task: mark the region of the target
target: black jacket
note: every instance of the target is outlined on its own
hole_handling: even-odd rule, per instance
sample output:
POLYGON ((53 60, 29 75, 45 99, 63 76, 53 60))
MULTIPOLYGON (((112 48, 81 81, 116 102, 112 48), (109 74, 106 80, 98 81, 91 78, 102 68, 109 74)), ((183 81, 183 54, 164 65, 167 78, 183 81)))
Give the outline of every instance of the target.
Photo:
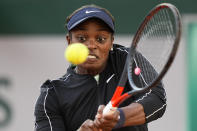
MULTIPOLYGON (((90 119, 94 120, 99 105, 104 104, 106 105, 110 100, 115 90, 121 75, 123 69, 127 54, 127 49, 122 46, 114 44, 113 51, 110 51, 108 62, 106 67, 103 72, 99 74, 99 85, 92 75, 82 75, 76 74, 73 69, 76 67, 70 66, 68 69, 66 75, 56 80, 47 80, 41 87, 41 92, 36 104, 35 109, 35 131, 76 131, 85 120, 90 119)), ((161 84, 143 93, 139 93, 125 101, 119 106, 126 106, 133 102, 137 102, 143 105, 146 117, 146 123, 143 125, 127 127, 116 129, 116 131, 148 131, 147 127, 147 123, 156 119, 162 116, 165 111, 166 105, 165 90, 161 84)), ((130 86, 127 81, 124 92, 131 90, 130 86)))

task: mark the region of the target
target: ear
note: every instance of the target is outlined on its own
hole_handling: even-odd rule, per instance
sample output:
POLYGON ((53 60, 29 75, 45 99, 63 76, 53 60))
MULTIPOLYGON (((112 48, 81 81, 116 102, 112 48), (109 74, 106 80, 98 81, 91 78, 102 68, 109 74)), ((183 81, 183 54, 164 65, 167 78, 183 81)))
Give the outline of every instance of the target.
POLYGON ((113 50, 114 37, 114 35, 112 35, 111 38, 111 50, 113 50))
POLYGON ((66 36, 66 38, 68 45, 71 43, 71 39, 68 33, 66 36))
POLYGON ((113 44, 114 40, 114 35, 110 36, 113 37, 111 39, 113 44))

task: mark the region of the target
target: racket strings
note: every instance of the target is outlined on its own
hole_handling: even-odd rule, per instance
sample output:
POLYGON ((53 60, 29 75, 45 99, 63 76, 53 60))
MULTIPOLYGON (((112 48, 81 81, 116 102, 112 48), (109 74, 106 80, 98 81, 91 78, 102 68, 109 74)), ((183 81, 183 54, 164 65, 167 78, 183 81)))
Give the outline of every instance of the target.
MULTIPOLYGON (((168 49, 162 52, 164 54, 161 54, 162 59, 159 60, 167 61, 169 57, 165 57, 168 56, 169 56, 173 45, 172 41, 174 41, 175 37, 175 29, 173 29, 173 24, 171 20, 173 20, 170 15, 168 10, 161 10, 161 14, 163 18, 164 19, 166 24, 166 29, 164 26, 163 28, 165 32, 164 32, 166 36, 166 41, 165 48, 168 49)), ((160 67, 164 67, 162 66, 164 65, 160 64, 160 67)), ((159 62, 161 63, 163 62, 159 62)))
MULTIPOLYGON (((143 75, 141 74, 143 73, 138 74, 140 75, 140 83, 139 81, 140 85, 139 87, 141 87, 148 86, 148 85, 143 75)), ((139 68, 139 67, 135 58, 134 59, 135 67, 139 68)))
POLYGON ((133 83, 136 85, 140 88, 146 87, 150 84, 148 83, 151 83, 153 78, 156 78, 157 74, 153 67, 151 67, 150 63, 141 55, 143 54, 137 53, 135 54, 134 63, 136 67, 140 67, 141 71, 141 73, 137 76, 138 78, 138 82, 137 80, 133 83))
POLYGON ((167 8, 163 8, 155 14, 152 17, 148 22, 145 27, 141 35, 136 48, 137 52, 141 52, 139 53, 144 55, 143 56, 138 54, 135 57, 136 60, 134 61, 137 67, 141 68, 141 73, 136 77, 139 77, 141 83, 141 87, 149 85, 152 82, 157 78, 158 74, 160 74, 169 58, 171 54, 176 36, 175 19, 174 15, 171 10, 167 8))
MULTIPOLYGON (((166 41, 166 43, 170 42, 169 41, 169 36, 172 36, 167 34, 171 32, 168 32, 171 30, 168 25, 168 21, 166 21, 165 16, 167 15, 163 15, 164 11, 161 11, 160 14, 159 14, 155 16, 159 18, 152 19, 154 20, 161 21, 161 23, 158 23, 158 30, 157 32, 161 38, 163 36, 164 38, 162 39, 166 41)), ((163 62, 161 61, 167 61, 164 59, 169 57, 166 57, 166 54, 169 54, 168 51, 167 49, 165 53, 164 51, 159 53, 163 53, 160 55, 156 55, 159 57, 154 60, 159 60, 158 63, 158 67, 157 69, 163 66, 163 62), (162 58, 159 58, 160 57, 162 58)), ((160 48, 169 48, 166 46, 170 45, 168 44, 162 44, 160 48)))

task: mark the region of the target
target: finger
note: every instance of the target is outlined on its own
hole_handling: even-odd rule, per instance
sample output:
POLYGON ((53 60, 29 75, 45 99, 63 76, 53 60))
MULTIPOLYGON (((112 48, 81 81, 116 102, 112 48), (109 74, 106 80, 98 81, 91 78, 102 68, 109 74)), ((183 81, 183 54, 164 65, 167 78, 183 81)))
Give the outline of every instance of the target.
POLYGON ((96 118, 94 121, 94 125, 98 128, 104 128, 105 126, 109 126, 111 122, 111 121, 103 119, 104 118, 98 119, 96 118))
POLYGON ((95 126, 99 128, 103 128, 102 127, 101 119, 97 119, 97 117, 94 121, 95 126))
POLYGON ((98 119, 102 117, 103 109, 106 107, 104 105, 100 105, 98 108, 98 109, 97 113, 96 118, 98 118, 98 119))
MULTIPOLYGON (((101 119, 101 120, 98 119, 94 121, 95 123, 95 125, 98 129, 102 129, 102 131, 108 131, 112 130, 112 129, 116 124, 118 122, 114 121, 112 122, 101 119)), ((99 131, 100 131, 101 130, 99 130, 99 131)))
POLYGON ((92 130, 90 131, 98 131, 99 130, 94 123, 94 121, 90 120, 89 119, 87 127, 90 129, 92 130))
POLYGON ((102 120, 102 124, 105 125, 104 128, 105 130, 109 130, 115 127, 115 126, 119 120, 120 118, 119 114, 121 113, 117 110, 113 113, 115 114, 111 116, 104 116, 102 120))
POLYGON ((88 120, 85 121, 81 126, 79 130, 82 131, 98 131, 98 130, 94 124, 94 122, 93 121, 88 119, 88 120))
POLYGON ((98 119, 96 118, 94 121, 94 125, 98 128, 104 128, 104 127, 109 125, 110 122, 105 120, 105 119, 102 118, 98 119))
MULTIPOLYGON (((95 118, 94 122, 96 127, 99 128, 100 128, 104 131, 108 131, 112 130, 112 129, 117 123, 120 117, 119 116, 120 112, 115 108, 115 109, 112 109, 113 114, 110 114, 104 115, 100 118, 101 117, 95 117, 95 118)), ((98 115, 100 112, 101 114, 105 106, 99 106, 98 111, 98 115)))
POLYGON ((103 115, 103 118, 107 120, 113 120, 111 121, 115 120, 115 121, 119 120, 119 116, 120 112, 115 108, 112 108, 112 112, 108 114, 103 115))

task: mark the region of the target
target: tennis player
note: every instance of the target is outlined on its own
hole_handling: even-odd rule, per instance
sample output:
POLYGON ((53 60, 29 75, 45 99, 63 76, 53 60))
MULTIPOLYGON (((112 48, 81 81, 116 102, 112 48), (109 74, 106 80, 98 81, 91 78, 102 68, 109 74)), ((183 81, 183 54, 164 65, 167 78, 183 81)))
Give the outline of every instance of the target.
MULTIPOLYGON (((56 80, 47 80, 41 87, 41 92, 35 107, 35 131, 101 131, 109 131, 113 130, 120 131, 148 131, 147 124, 150 122, 159 118, 164 114, 166 106, 166 98, 164 88, 161 84, 145 92, 133 96, 121 104, 117 110, 115 110, 113 114, 103 115, 102 112, 105 106, 110 100, 115 90, 122 72, 126 60, 127 52, 127 48, 117 44, 113 44, 115 28, 114 23, 114 19, 110 12, 103 8, 93 5, 87 5, 76 10, 68 17, 66 26, 68 31, 67 40, 68 44, 79 42, 85 44, 88 48, 90 52, 85 63, 76 66, 71 64, 66 73, 63 77, 56 80)), ((125 92, 131 89, 128 82, 125 87, 126 88, 125 92)))

